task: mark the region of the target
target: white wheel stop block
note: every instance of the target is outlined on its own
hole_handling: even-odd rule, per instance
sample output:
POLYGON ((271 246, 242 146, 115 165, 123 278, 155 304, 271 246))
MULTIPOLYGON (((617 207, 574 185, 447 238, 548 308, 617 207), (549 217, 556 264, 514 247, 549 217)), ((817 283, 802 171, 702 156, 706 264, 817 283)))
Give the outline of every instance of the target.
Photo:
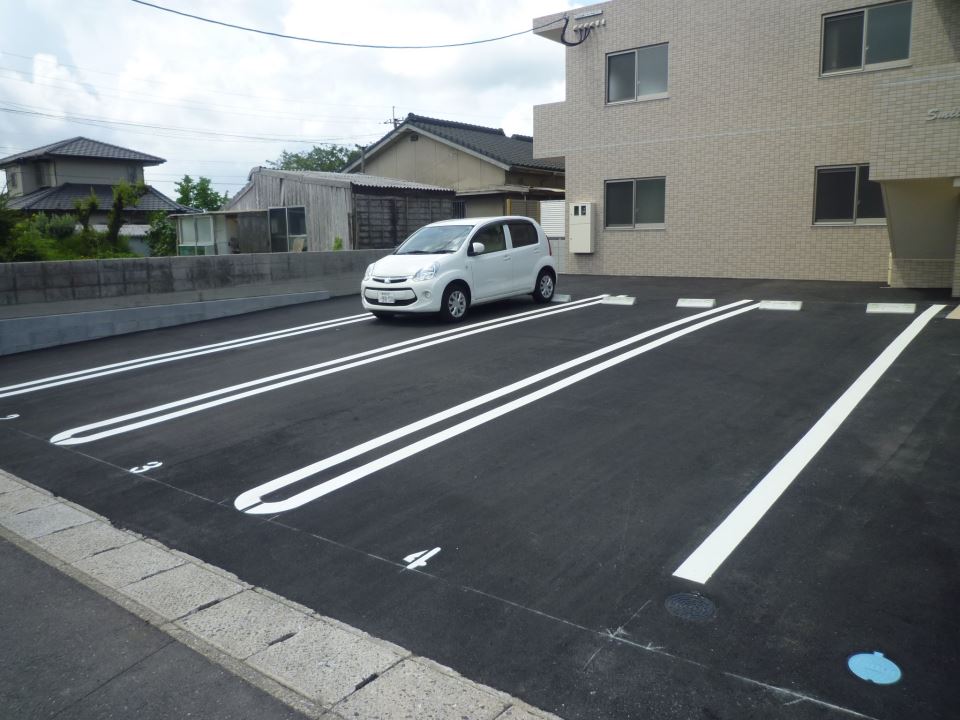
POLYGON ((866 309, 866 313, 871 314, 914 314, 916 311, 916 305, 913 303, 868 303, 866 309))
POLYGON ((772 300, 763 300, 758 304, 758 309, 763 310, 792 311, 800 311, 802 308, 802 301, 772 300))
POLYGON ((613 305, 630 306, 635 305, 635 297, 623 295, 616 295, 614 296, 606 296, 601 302, 601 304, 613 305))
POLYGON ((709 309, 715 307, 716 303, 716 299, 698 298, 679 298, 676 304, 676 307, 681 308, 702 308, 709 309))

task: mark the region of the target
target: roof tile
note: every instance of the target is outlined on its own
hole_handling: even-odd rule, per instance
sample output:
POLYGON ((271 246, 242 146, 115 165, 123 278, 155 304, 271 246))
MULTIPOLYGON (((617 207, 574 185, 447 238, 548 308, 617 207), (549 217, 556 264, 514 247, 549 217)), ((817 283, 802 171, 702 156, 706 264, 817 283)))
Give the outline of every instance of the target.
MULTIPOLYGON (((74 201, 87 198, 92 192, 98 197, 100 209, 107 209, 112 204, 112 186, 108 184, 69 183, 54 187, 40 189, 26 195, 8 199, 8 207, 12 209, 32 211, 75 211, 74 201)), ((175 202, 152 187, 147 185, 147 192, 131 210, 146 211, 161 211, 185 213, 197 211, 175 202)))
POLYGON ((0 167, 20 161, 52 157, 80 157, 116 160, 129 160, 148 165, 156 165, 166 161, 162 158, 137 151, 79 136, 36 148, 0 159, 0 167))

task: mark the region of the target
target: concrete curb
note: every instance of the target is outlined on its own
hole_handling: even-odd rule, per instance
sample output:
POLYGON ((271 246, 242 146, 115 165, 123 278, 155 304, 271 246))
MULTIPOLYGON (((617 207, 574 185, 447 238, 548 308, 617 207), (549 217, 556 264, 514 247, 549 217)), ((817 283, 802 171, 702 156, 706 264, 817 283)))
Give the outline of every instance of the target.
POLYGON ((193 302, 102 310, 54 315, 45 315, 0 319, 0 356, 15 353, 129 333, 155 329, 220 318, 302 303, 326 300, 331 297, 331 292, 324 290, 193 302))
POLYGON ((441 720, 452 717, 474 720, 561 720, 494 689, 468 680, 449 668, 250 584, 219 568, 131 532, 117 529, 101 516, 0 470, 0 536, 92 589, 216 663, 307 716, 321 720, 385 720, 415 717, 419 720, 441 720))

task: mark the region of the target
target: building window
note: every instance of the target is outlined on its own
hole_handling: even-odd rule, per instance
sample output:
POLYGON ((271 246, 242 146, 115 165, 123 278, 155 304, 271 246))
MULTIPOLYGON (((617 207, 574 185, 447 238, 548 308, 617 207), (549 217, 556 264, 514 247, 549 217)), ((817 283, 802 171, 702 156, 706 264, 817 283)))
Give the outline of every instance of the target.
POLYGON ((847 12, 824 16, 822 32, 822 52, 821 75, 898 66, 909 60, 912 6, 912 0, 907 0, 847 12))
POLYGON ((640 48, 607 56, 607 103, 611 103, 667 97, 668 85, 668 44, 664 43, 640 48))
POLYGON ((178 218, 179 237, 178 242, 178 255, 184 256, 203 255, 215 255, 213 217, 199 214, 192 216, 185 216, 178 218))
POLYGON ((840 223, 883 224, 885 220, 885 210, 880 184, 870 179, 868 165, 817 168, 816 176, 814 219, 815 223, 840 223))
POLYGON ((452 203, 452 219, 461 219, 466 218, 466 214, 465 201, 461 200, 454 200, 452 203))
POLYGON ((665 177, 609 181, 605 184, 605 227, 618 228, 663 229, 665 222, 665 177))
POLYGON ((307 237, 305 208, 301 206, 293 207, 277 207, 268 209, 268 219, 271 247, 271 252, 296 252, 305 251, 307 246, 307 237))

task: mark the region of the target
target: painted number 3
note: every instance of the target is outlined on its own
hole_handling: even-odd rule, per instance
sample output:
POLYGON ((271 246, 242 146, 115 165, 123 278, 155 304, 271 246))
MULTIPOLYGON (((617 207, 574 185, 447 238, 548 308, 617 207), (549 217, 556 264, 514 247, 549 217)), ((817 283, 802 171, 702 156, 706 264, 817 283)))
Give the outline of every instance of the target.
POLYGON ((134 467, 129 469, 130 472, 139 474, 147 472, 149 470, 157 468, 163 465, 163 463, 159 461, 151 461, 141 466, 134 467))

